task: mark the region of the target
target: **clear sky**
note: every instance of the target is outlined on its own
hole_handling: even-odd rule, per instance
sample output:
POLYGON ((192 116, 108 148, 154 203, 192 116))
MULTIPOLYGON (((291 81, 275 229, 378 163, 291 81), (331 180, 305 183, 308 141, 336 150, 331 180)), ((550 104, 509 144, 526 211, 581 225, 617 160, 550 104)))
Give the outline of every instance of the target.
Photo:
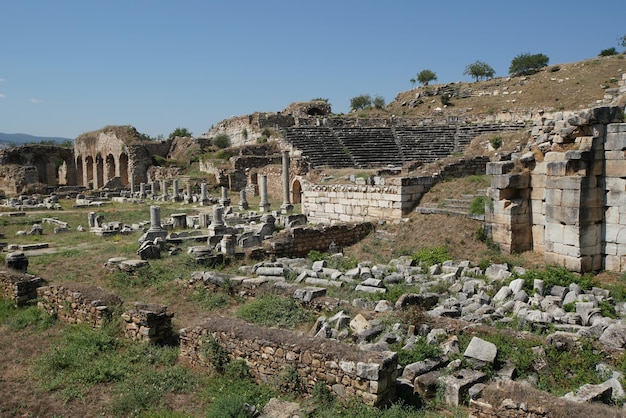
POLYGON ((351 98, 363 94, 382 97, 388 102, 413 86, 408 81, 425 68, 435 72, 440 83, 471 80, 462 74, 467 65, 479 59, 494 67, 497 76, 506 76, 512 58, 521 53, 542 53, 550 57, 550 64, 565 63, 594 57, 604 48, 617 47, 617 38, 626 34, 624 1, 610 0, 598 3, 587 1, 526 0, 521 2, 494 1, 344 0, 221 0, 0 0, 0 132, 73 138, 108 125, 132 125, 149 136, 167 135, 178 127, 185 127, 195 135, 207 132, 212 125, 233 115, 280 111, 293 102, 327 97, 334 113, 348 113, 351 98))

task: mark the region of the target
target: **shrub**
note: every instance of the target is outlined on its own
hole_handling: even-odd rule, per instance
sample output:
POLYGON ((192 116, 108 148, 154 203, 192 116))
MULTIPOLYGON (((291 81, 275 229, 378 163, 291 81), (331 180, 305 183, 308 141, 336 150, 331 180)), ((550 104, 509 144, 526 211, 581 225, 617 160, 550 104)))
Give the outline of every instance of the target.
POLYGON ((594 281, 592 275, 579 275, 568 270, 564 267, 560 266, 549 265, 543 270, 530 270, 518 277, 524 279, 524 286, 527 291, 531 292, 533 288, 534 280, 539 279, 543 280, 546 289, 550 289, 551 287, 556 285, 560 286, 567 287, 572 283, 578 284, 584 290, 590 289, 594 285, 594 281))
POLYGON ((444 94, 440 96, 441 103, 444 107, 445 106, 451 105, 451 98, 449 94, 444 94))
POLYGON ((363 94, 352 98, 351 100, 350 98, 350 107, 352 111, 367 109, 371 107, 372 105, 372 98, 371 96, 367 94, 363 94))
POLYGON ((470 205, 469 209, 469 213, 475 215, 484 215, 486 206, 492 201, 486 196, 475 196, 470 205))
POLYGON ((610 56, 617 55, 618 53, 615 47, 613 47, 606 49, 600 51, 599 56, 610 56))
POLYGON ((443 353, 441 348, 436 344, 429 344, 425 337, 417 337, 411 350, 398 350, 398 365, 405 366, 420 361, 441 356, 443 353))
POLYGON ((229 135, 225 133, 221 133, 212 138, 211 143, 218 148, 221 149, 227 148, 231 146, 231 140, 229 135))
POLYGON ((176 137, 191 137, 192 133, 187 130, 186 128, 182 128, 178 127, 174 131, 170 133, 168 139, 172 139, 176 137))
POLYGON ((421 248, 413 255, 412 259, 417 262, 426 264, 428 266, 441 263, 450 259, 447 246, 440 246, 438 247, 425 247, 421 248))
POLYGON ((205 339, 202 346, 202 353, 205 357, 211 364, 215 371, 222 375, 225 372, 230 360, 226 352, 216 339, 212 337, 208 337, 210 338, 205 339))
POLYGON ((305 392, 305 385, 302 379, 298 373, 297 366, 293 365, 288 365, 276 376, 275 381, 276 385, 282 393, 286 394, 299 395, 305 392))
POLYGON ((502 137, 500 136, 495 136, 491 138, 490 137, 490 142, 491 146, 495 149, 499 149, 502 145, 502 137))

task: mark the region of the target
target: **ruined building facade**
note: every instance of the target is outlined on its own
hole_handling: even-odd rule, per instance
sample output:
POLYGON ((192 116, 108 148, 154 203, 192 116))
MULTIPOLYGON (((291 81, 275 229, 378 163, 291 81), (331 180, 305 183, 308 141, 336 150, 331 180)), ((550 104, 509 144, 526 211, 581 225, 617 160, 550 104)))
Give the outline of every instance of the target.
POLYGON ((623 110, 618 107, 601 107, 575 113, 560 112, 537 120, 532 132, 533 139, 527 148, 527 152, 516 155, 512 161, 488 163, 487 174, 494 175, 489 193, 491 201, 486 214, 486 227, 495 243, 504 251, 511 253, 532 250, 543 252, 547 263, 561 265, 572 271, 583 272, 605 270, 621 272, 626 270, 626 125, 623 121, 623 110))

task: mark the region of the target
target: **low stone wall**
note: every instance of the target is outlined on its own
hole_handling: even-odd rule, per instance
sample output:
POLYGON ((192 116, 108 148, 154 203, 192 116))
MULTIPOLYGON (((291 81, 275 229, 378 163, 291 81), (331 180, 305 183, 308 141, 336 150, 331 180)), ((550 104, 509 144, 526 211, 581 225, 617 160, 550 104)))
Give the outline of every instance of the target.
POLYGON ((57 318, 62 321, 73 324, 80 323, 86 323, 95 328, 101 326, 112 317, 114 310, 122 304, 122 300, 114 294, 110 293, 99 287, 88 286, 74 283, 63 284, 40 287, 37 290, 38 302, 38 306, 57 318))
POLYGON ((171 320, 174 314, 167 314, 167 307, 163 305, 151 304, 136 302, 132 309, 120 315, 125 322, 123 331, 126 338, 136 341, 151 343, 163 342, 169 340, 172 336, 172 331, 171 320))
POLYGON ((344 398, 358 397, 370 405, 378 405, 386 402, 392 396, 397 372, 397 354, 392 352, 373 352, 356 350, 354 346, 340 343, 332 340, 306 337, 293 332, 277 329, 264 329, 250 325, 240 320, 218 317, 209 319, 200 326, 180 330, 180 357, 195 365, 212 367, 205 348, 206 344, 213 339, 224 349, 230 359, 243 359, 247 364, 251 373, 258 382, 272 383, 288 366, 294 366, 307 391, 311 391, 317 382, 325 382, 337 396, 344 398))
POLYGON ((268 242, 269 247, 268 252, 276 256, 301 257, 305 257, 311 250, 323 251, 327 251, 333 243, 339 247, 355 244, 364 238, 375 229, 372 223, 366 222, 365 223, 345 224, 340 224, 329 226, 306 227, 306 226, 290 228, 268 242))
POLYGON ((2 288, 2 293, 4 300, 11 301, 17 306, 21 306, 26 305, 29 301, 37 298, 37 289, 47 283, 42 278, 29 274, 11 270, 0 271, 0 285, 2 288))

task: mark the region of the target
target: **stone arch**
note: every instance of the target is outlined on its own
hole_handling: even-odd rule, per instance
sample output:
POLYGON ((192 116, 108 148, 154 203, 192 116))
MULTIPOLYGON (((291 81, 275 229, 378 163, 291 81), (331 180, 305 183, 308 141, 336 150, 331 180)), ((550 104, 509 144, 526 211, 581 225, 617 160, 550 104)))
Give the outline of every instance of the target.
POLYGON ((105 166, 106 171, 104 179, 104 181, 108 181, 115 177, 116 177, 116 164, 114 156, 112 154, 108 154, 106 157, 105 166))
POLYGON ((131 180, 132 173, 129 172, 129 161, 127 153, 121 153, 119 159, 119 174, 121 181, 122 185, 127 185, 131 183, 130 178, 131 180))
POLYGON ((292 195, 291 200, 293 204, 300 204, 301 202, 302 190, 302 186, 300 180, 297 178, 293 180, 291 187, 292 195))

